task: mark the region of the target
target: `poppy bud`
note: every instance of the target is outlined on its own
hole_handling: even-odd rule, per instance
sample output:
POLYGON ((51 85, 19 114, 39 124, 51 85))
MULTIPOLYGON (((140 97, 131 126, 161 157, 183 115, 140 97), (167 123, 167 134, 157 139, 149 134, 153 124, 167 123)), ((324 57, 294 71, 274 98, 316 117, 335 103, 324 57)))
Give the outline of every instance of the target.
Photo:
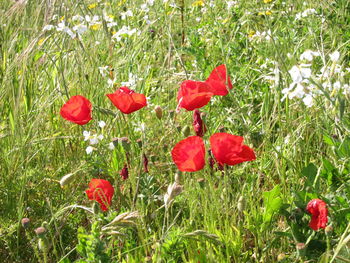
POLYGON ((44 237, 46 233, 46 229, 43 227, 39 227, 34 230, 34 231, 37 235, 39 238, 43 238, 44 237))
POLYGON ((333 231, 333 227, 331 226, 327 226, 325 229, 326 236, 327 235, 331 235, 333 231))
POLYGON ((127 164, 125 164, 123 168, 120 172, 120 175, 124 181, 125 180, 128 179, 129 176, 127 164))
POLYGON ((190 127, 186 125, 182 130, 183 135, 186 137, 188 137, 190 133, 190 127))
POLYGON ((204 123, 203 122, 201 118, 201 114, 198 109, 195 109, 193 113, 193 127, 195 132, 197 136, 203 137, 205 132, 206 132, 206 128, 204 123))
POLYGON ((162 119, 163 111, 161 107, 160 106, 156 106, 154 110, 155 110, 156 116, 160 121, 162 119))
POLYGON ((120 141, 123 148, 125 152, 129 152, 130 150, 130 142, 128 138, 126 137, 121 137, 123 138, 119 138, 119 142, 120 141))
POLYGON ((144 153, 143 156, 143 162, 144 172, 146 173, 150 172, 148 170, 148 159, 146 155, 144 153))
POLYGON ((305 247, 305 243, 297 243, 296 245, 296 249, 299 250, 304 250, 306 246, 305 247))
POLYGON ((23 228, 27 229, 30 225, 30 219, 28 218, 23 218, 21 221, 21 223, 23 227, 23 228))

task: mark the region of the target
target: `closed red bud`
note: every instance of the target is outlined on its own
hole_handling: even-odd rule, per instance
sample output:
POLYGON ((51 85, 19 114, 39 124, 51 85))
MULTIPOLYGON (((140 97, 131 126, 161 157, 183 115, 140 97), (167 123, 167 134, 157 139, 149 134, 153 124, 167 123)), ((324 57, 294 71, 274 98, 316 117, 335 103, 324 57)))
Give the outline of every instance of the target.
POLYGON ((21 221, 22 226, 23 226, 25 229, 29 227, 30 223, 30 219, 28 218, 23 218, 21 221))
POLYGON ((150 172, 148 170, 148 159, 146 155, 144 153, 143 156, 143 162, 144 172, 146 173, 150 172))
POLYGON ((193 113, 193 127, 195 132, 197 136, 203 137, 205 132, 206 132, 206 128, 204 123, 203 122, 201 118, 201 114, 198 109, 195 109, 193 113))
POLYGON ((121 176, 123 180, 127 180, 129 176, 127 164, 125 164, 123 168, 120 172, 120 176, 121 176))
POLYGON ((156 106, 154 110, 155 110, 156 116, 159 120, 162 119, 163 113, 163 111, 161 107, 160 106, 156 106))

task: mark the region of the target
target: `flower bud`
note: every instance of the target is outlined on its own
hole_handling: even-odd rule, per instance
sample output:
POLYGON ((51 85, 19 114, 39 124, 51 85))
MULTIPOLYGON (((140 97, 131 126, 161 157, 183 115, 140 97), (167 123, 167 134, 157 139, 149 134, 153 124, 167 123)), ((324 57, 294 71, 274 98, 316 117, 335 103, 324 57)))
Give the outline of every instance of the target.
POLYGON ((326 227, 325 230, 326 235, 331 235, 333 231, 333 227, 329 225, 329 226, 326 227))
POLYGON ((143 156, 143 162, 144 172, 147 173, 149 172, 148 167, 148 159, 146 155, 144 153, 143 156))
POLYGON ((296 245, 296 249, 299 250, 304 250, 306 248, 305 243, 297 243, 296 245))
POLYGON ((157 105, 154 110, 155 110, 156 116, 159 120, 161 120, 163 115, 163 111, 161 107, 157 105))
POLYGON ((206 132, 206 128, 205 125, 202 120, 201 115, 201 114, 198 109, 195 109, 193 112, 193 127, 195 132, 197 136, 203 137, 205 132, 206 132))
POLYGON ((28 218, 23 218, 21 221, 21 223, 24 229, 25 227, 25 229, 29 228, 30 224, 30 219, 28 218))
POLYGON ((125 164, 123 168, 120 172, 120 176, 121 176, 123 180, 127 180, 129 176, 127 164, 125 164))
POLYGON ((39 227, 34 230, 37 235, 39 238, 43 238, 44 237, 46 233, 46 229, 43 227, 39 227))
POLYGON ((186 125, 182 130, 183 135, 186 137, 188 137, 190 133, 190 127, 186 125))

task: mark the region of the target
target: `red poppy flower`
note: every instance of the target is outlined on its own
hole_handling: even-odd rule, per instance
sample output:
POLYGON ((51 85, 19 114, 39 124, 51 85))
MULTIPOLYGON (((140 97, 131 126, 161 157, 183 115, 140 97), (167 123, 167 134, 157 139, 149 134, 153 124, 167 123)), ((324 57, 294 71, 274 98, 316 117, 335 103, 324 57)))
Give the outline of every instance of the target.
POLYGON ((182 140, 176 144, 171 153, 172 154, 172 158, 174 162, 177 166, 180 171, 194 172, 203 169, 205 162, 205 150, 204 143, 201 137, 195 136, 190 136, 183 140, 182 140))
POLYGON ((210 137, 210 143, 212 152, 216 160, 222 165, 226 164, 229 165, 235 165, 247 161, 251 161, 256 159, 256 157, 253 150, 247 146, 243 144, 243 137, 238 136, 225 133, 216 133, 210 137))
POLYGON ((182 83, 179 90, 177 98, 178 102, 178 107, 180 108, 184 108, 189 111, 191 111, 197 108, 200 108, 206 105, 210 100, 213 95, 209 85, 204 82, 198 81, 187 80, 183 82, 182 83))
POLYGON ((312 216, 309 226, 315 231, 321 228, 325 228, 328 221, 328 217, 327 219, 328 213, 327 204, 323 201, 319 199, 312 199, 307 205, 307 210, 312 216))
POLYGON ((229 75, 228 77, 226 66, 223 64, 214 69, 211 73, 207 80, 205 82, 211 87, 211 91, 212 91, 214 95, 224 96, 228 94, 229 89, 233 88, 229 75))
POLYGON ((195 109, 193 112, 193 124, 194 130, 197 136, 203 137, 205 132, 206 132, 206 127, 201 117, 199 110, 195 109))
POLYGON ((131 90, 127 87, 120 87, 115 93, 106 95, 112 102, 122 113, 129 114, 142 108, 146 106, 147 104, 146 98, 144 94, 136 93, 132 90, 131 90))
POLYGON ((89 188, 85 191, 89 199, 89 200, 93 200, 97 201, 100 205, 101 210, 106 211, 107 211, 111 203, 112 198, 114 193, 114 189, 112 185, 108 181, 101 179, 92 179, 89 184, 89 188))
POLYGON ((81 125, 87 124, 92 118, 91 115, 92 105, 90 101, 84 97, 79 95, 75 95, 77 96, 73 96, 61 107, 60 111, 60 115, 65 119, 76 124, 81 125))

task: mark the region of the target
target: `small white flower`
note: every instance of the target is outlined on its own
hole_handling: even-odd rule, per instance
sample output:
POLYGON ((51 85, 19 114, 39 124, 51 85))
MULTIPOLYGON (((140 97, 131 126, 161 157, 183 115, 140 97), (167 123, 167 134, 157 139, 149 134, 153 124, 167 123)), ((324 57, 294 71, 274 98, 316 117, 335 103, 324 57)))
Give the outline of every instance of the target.
POLYGON ((146 1, 149 6, 153 6, 154 4, 154 0, 146 0, 146 1))
POLYGON ((121 19, 124 20, 128 17, 132 17, 133 16, 133 12, 130 10, 125 11, 127 12, 122 12, 121 15, 121 19))
POLYGON ((84 17, 83 17, 80 15, 76 15, 72 17, 72 20, 75 21, 80 21, 80 22, 84 21, 84 17))
POLYGON ((99 140, 103 140, 104 136, 101 134, 102 135, 98 135, 97 138, 99 140))
POLYGON ((104 121, 99 121, 98 124, 100 128, 104 128, 106 124, 104 121))
POLYGON ((313 97, 309 94, 307 94, 303 99, 304 104, 308 107, 311 107, 313 104, 313 97))
POLYGON ((89 154, 91 154, 94 149, 92 146, 88 146, 86 149, 86 153, 89 154))
POLYGON ((227 3, 227 7, 229 10, 237 4, 237 1, 228 1, 227 3))
POLYGON ((142 4, 140 7, 142 11, 147 13, 148 11, 149 13, 149 9, 147 5, 147 4, 142 4))
POLYGON ((45 25, 43 29, 41 30, 45 31, 49 31, 55 28, 55 26, 51 25, 45 25))
POLYGON ((338 81, 337 81, 333 84, 333 88, 336 90, 340 90, 341 86, 341 83, 338 81))
POLYGON ((115 149, 114 143, 112 142, 110 142, 108 146, 108 149, 112 150, 115 149))
POLYGON ((88 131, 83 131, 84 141, 85 141, 89 140, 90 136, 90 132, 88 131))
POLYGON ((319 56, 321 55, 319 54, 321 53, 317 52, 311 50, 307 50, 303 52, 300 56, 300 60, 305 60, 312 61, 314 57, 319 56))
POLYGON ((99 141, 97 137, 96 136, 96 135, 92 136, 90 139, 90 143, 91 145, 95 145, 98 144, 99 141))
POLYGON ((75 26, 72 28, 72 29, 80 35, 84 34, 87 30, 88 29, 86 25, 82 24, 80 24, 75 26))
POLYGON ((338 61, 340 57, 340 53, 337 51, 336 51, 331 54, 329 56, 331 60, 331 61, 336 62, 338 61))
POLYGON ((108 75, 109 71, 108 72, 109 66, 105 66, 103 67, 98 67, 99 71, 99 73, 103 76, 101 77, 106 77, 108 75))

